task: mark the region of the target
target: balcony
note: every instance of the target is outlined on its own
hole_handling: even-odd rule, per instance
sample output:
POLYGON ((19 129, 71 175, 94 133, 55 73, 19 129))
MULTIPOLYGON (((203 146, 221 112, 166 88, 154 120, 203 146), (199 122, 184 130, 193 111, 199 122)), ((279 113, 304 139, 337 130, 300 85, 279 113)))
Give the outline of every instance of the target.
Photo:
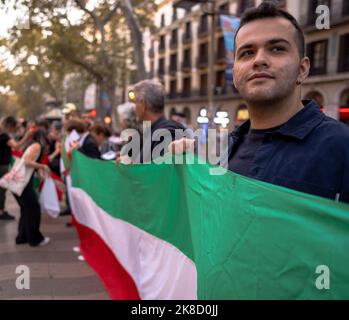
POLYGON ((175 39, 171 39, 170 44, 170 49, 177 49, 178 45, 178 43, 177 38, 173 38, 175 39))
POLYGON ((177 92, 173 91, 173 92, 170 91, 168 95, 168 99, 176 99, 177 97, 177 92))
POLYGON ((216 51, 215 58, 215 63, 218 64, 225 64, 226 62, 226 57, 225 50, 221 50, 217 52, 216 51))
POLYGON ((214 89, 214 94, 218 96, 225 95, 227 92, 227 86, 225 85, 221 86, 216 86, 214 89))
POLYGON ((169 73, 171 76, 175 76, 177 72, 177 66, 175 65, 170 65, 169 69, 169 73))
POLYGON ((208 56, 201 56, 197 58, 197 68, 202 69, 206 68, 208 65, 208 56))
POLYGON ((202 25, 201 24, 198 30, 198 36, 199 38, 203 38, 208 36, 208 25, 206 24, 202 25))
POLYGON ((166 47, 165 49, 165 45, 160 45, 158 50, 159 54, 161 54, 165 53, 166 47))
POLYGON ((183 98, 187 98, 191 97, 191 91, 189 90, 183 90, 181 94, 182 99, 183 98))
POLYGON ((191 33, 184 33, 182 39, 182 43, 184 44, 191 43, 192 40, 191 33))
POLYGON ((159 68, 157 73, 159 77, 163 77, 165 73, 165 71, 163 67, 161 67, 159 68))
POLYGON ((181 68, 183 72, 190 72, 191 70, 191 62, 190 60, 186 60, 182 62, 182 68, 181 68))

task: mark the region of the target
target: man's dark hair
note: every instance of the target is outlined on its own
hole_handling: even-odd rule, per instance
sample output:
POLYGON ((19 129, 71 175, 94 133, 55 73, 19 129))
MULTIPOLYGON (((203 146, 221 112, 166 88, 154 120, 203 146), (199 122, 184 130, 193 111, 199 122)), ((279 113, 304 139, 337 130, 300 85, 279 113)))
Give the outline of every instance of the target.
POLYGON ((17 121, 15 117, 11 116, 7 116, 7 117, 3 119, 2 125, 5 129, 9 128, 11 129, 16 128, 17 124, 17 121))
POLYGON ((240 26, 237 31, 235 35, 235 44, 236 42, 236 38, 239 31, 243 26, 253 21, 270 18, 276 18, 281 17, 291 22, 294 27, 295 27, 296 31, 296 42, 299 50, 299 54, 302 59, 305 55, 305 39, 304 34, 298 22, 292 15, 287 12, 283 10, 279 9, 275 3, 270 1, 263 1, 258 7, 249 9, 245 12, 241 18, 240 26))
POLYGON ((108 128, 104 125, 100 123, 97 123, 93 125, 90 130, 91 132, 95 132, 98 135, 102 134, 107 138, 109 138, 111 136, 111 132, 110 132, 109 128, 108 128))

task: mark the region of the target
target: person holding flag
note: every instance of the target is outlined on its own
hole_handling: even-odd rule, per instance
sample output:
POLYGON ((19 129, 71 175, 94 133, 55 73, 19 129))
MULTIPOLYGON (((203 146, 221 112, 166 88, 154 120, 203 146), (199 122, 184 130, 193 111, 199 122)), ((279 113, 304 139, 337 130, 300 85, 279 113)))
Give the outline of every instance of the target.
MULTIPOLYGON (((277 185, 318 196, 349 203, 349 130, 347 126, 325 115, 314 101, 301 101, 301 86, 308 76, 311 62, 305 53, 304 33, 295 18, 287 12, 279 9, 271 2, 265 1, 259 7, 250 9, 242 16, 239 28, 235 36, 235 60, 233 70, 233 77, 235 86, 247 104, 250 119, 230 134, 228 150, 229 155, 227 163, 220 163, 238 174, 277 185)), ((169 146, 174 152, 190 150, 196 142, 187 138, 173 143, 169 146)))

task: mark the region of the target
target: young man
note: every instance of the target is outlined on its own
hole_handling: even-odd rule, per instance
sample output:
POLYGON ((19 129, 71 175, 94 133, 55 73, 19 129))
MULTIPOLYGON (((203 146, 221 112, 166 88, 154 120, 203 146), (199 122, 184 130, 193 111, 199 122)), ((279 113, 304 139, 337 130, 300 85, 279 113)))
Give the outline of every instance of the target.
MULTIPOLYGON (((310 66, 309 58, 305 56, 305 46, 304 35, 296 20, 290 14, 277 9, 271 2, 263 2, 260 6, 247 11, 241 19, 241 25, 236 34, 235 43, 234 84, 247 104, 251 120, 246 122, 230 135, 228 168, 239 174, 274 184, 338 201, 349 202, 349 128, 339 122, 324 115, 314 101, 301 101, 301 84, 308 77, 310 66)), ((184 141, 184 147, 188 148, 193 141, 184 141)))

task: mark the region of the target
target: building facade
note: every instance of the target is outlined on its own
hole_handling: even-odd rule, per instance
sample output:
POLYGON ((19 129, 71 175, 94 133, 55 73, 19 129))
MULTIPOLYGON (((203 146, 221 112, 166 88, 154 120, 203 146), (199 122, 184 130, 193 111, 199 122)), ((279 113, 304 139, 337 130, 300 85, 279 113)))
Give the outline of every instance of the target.
MULTIPOLYGON (((226 83, 225 43, 219 20, 219 14, 229 14, 235 16, 239 16, 248 8, 259 5, 263 0, 215 0, 215 8, 214 37, 210 37, 211 28, 207 5, 199 3, 188 10, 174 7, 175 3, 181 0, 159 0, 158 9, 154 16, 157 33, 148 33, 145 37, 145 62, 150 78, 157 78, 164 83, 166 91, 166 115, 170 116, 175 111, 184 113, 187 119, 188 124, 194 128, 198 126, 197 120, 201 110, 208 109, 209 71, 209 53, 212 44, 214 48, 213 71, 212 83, 214 112, 227 112, 229 120, 228 129, 232 129, 248 117, 245 103, 233 86, 226 83), (210 40, 214 38, 213 44, 210 40)), ((309 79, 304 83, 303 92, 303 97, 315 99, 326 113, 334 118, 349 122, 349 0, 280 0, 279 5, 297 18, 306 34, 307 52, 311 60, 312 66, 309 79), (316 20, 319 16, 315 10, 320 5, 327 5, 330 10, 330 30, 318 30, 315 26, 316 20)))

